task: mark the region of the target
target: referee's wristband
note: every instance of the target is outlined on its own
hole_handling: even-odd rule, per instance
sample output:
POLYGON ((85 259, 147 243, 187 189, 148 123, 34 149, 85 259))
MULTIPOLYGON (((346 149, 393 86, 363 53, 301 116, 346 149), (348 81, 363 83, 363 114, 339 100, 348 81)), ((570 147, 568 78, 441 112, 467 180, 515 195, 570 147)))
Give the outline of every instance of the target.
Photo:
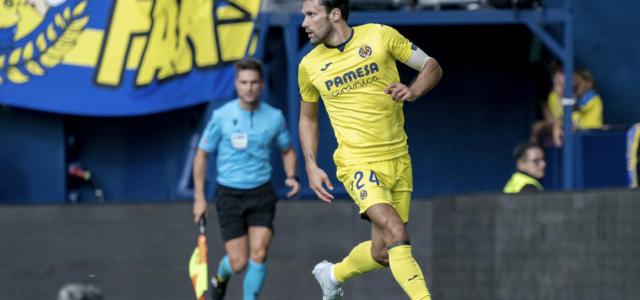
POLYGON ((299 176, 296 175, 294 176, 287 177, 287 179, 295 179, 298 183, 299 181, 299 176))

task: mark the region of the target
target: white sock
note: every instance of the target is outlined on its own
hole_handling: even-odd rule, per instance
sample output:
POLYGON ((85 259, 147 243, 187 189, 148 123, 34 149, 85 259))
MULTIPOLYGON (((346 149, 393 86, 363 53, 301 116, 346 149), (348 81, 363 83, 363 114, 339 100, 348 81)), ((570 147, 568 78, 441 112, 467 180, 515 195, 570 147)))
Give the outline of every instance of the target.
POLYGON ((332 285, 333 284, 337 287, 339 287, 341 285, 341 281, 340 283, 335 276, 334 271, 335 266, 334 264, 331 268, 330 277, 332 285))

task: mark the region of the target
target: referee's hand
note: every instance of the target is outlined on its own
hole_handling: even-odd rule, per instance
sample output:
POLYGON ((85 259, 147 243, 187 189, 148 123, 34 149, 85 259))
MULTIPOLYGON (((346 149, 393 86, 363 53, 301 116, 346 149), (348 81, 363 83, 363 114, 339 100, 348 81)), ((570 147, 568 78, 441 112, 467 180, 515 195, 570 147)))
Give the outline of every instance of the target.
POLYGON ((208 209, 206 200, 204 196, 198 197, 200 196, 195 196, 195 198, 193 208, 193 213, 195 217, 194 220, 195 223, 198 224, 201 217, 208 219, 208 209))
POLYGON ((326 202, 330 203, 335 198, 331 194, 326 191, 322 185, 324 183, 330 189, 328 190, 333 190, 333 186, 332 186, 326 173, 320 168, 315 167, 313 168, 307 168, 307 171, 309 179, 310 188, 315 192, 319 199, 326 202))
POLYGON ((299 182, 294 178, 288 178, 285 180, 285 184, 286 186, 291 188, 291 190, 288 194, 287 192, 287 197, 290 198, 296 196, 299 192, 301 188, 301 186, 299 182))

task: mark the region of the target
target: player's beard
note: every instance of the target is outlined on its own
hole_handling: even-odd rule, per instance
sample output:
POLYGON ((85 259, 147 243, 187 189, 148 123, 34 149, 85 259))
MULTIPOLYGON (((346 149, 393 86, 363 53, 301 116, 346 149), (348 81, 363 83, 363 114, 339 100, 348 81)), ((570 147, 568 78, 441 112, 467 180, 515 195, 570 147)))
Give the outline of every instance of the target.
POLYGON ((313 37, 311 38, 310 43, 314 46, 320 45, 321 44, 326 43, 327 40, 329 40, 333 33, 333 27, 327 15, 325 22, 315 31, 310 32, 313 33, 313 37))

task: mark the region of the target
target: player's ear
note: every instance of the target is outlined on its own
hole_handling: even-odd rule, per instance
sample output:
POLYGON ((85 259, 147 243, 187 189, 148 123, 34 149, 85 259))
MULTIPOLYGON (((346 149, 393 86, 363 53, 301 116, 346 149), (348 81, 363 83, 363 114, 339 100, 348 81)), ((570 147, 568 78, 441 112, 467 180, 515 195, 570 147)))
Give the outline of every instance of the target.
POLYGON ((334 8, 330 13, 330 19, 332 22, 336 22, 340 20, 341 18, 341 13, 340 9, 336 8, 334 8))

